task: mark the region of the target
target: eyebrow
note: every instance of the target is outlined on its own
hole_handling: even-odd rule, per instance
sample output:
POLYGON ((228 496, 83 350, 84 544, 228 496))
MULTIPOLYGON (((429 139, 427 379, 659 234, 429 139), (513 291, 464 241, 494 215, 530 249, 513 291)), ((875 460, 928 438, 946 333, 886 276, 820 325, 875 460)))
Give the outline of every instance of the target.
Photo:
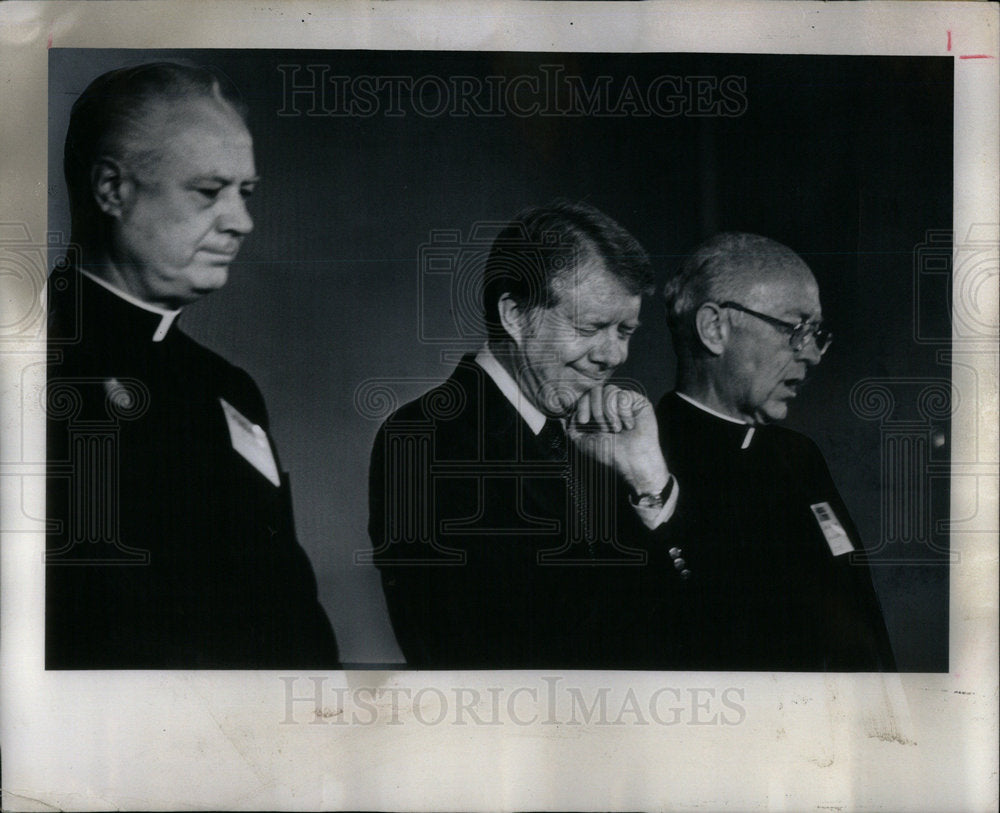
POLYGON ((813 313, 800 309, 790 308, 781 312, 782 316, 774 318, 780 318, 786 321, 794 321, 804 323, 818 320, 822 321, 823 317, 821 313, 817 318, 813 313))
POLYGON ((192 183, 207 182, 213 182, 225 185, 236 183, 243 185, 257 184, 260 180, 260 176, 256 175, 246 179, 238 181, 230 177, 218 175, 207 174, 196 176, 192 179, 192 183))
POLYGON ((609 321, 604 321, 590 320, 583 318, 576 323, 580 326, 584 325, 601 329, 615 325, 620 325, 627 328, 633 329, 637 329, 642 326, 642 322, 638 320, 632 322, 615 320, 609 321))

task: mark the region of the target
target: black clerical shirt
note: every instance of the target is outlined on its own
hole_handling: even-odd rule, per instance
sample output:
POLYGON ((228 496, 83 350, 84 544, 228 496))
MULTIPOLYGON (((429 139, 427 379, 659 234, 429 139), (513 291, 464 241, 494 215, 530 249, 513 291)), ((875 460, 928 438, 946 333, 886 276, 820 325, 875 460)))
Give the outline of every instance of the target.
POLYGON ((690 646, 687 669, 793 671, 892 671, 894 664, 886 630, 857 531, 817 446, 803 435, 774 425, 751 426, 725 419, 670 392, 656 408, 666 461, 681 485, 681 495, 670 528, 673 540, 683 540, 686 560, 692 572, 683 620, 690 646))
POLYGON ((46 604, 46 668, 279 668, 336 665, 337 650, 333 632, 317 600, 313 569, 295 537, 289 486, 267 434, 268 420, 262 396, 250 376, 182 333, 168 315, 142 308, 69 267, 59 267, 49 279, 48 454, 46 604))

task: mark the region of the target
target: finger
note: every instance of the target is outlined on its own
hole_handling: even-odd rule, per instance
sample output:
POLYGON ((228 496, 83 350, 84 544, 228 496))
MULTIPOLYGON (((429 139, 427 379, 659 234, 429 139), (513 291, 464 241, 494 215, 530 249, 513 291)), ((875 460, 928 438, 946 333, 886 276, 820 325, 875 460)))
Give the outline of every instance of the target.
POLYGON ((636 423, 635 412, 635 400, 628 391, 621 390, 618 394, 618 413, 626 430, 631 430, 635 428, 636 423))
POLYGON ((586 392, 578 399, 574 416, 573 421, 579 429, 589 423, 591 417, 590 402, 590 392, 586 392))
POLYGON ((607 427, 604 409, 603 386, 597 386, 588 391, 589 399, 591 419, 595 425, 595 428, 599 431, 606 431, 607 427))
POLYGON ((609 385, 604 387, 604 396, 603 400, 604 404, 605 418, 610 430, 615 433, 620 432, 622 428, 622 421, 620 413, 620 397, 621 391, 617 386, 609 385))

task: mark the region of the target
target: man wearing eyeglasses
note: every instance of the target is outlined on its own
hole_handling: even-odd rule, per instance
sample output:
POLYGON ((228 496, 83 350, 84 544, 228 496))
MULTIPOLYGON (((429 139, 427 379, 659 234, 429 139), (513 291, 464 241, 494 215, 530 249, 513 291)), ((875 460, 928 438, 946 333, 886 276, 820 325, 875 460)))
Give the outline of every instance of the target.
POLYGON ((768 238, 742 233, 722 233, 701 244, 666 283, 664 293, 668 321, 678 360, 676 390, 663 398, 657 409, 661 440, 668 465, 684 488, 671 529, 684 544, 689 580, 689 617, 683 620, 691 641, 688 668, 722 670, 811 671, 892 671, 894 663, 879 605, 867 567, 857 554, 863 550, 859 536, 818 448, 806 436, 772 424, 785 418, 804 381, 831 345, 831 334, 823 325, 818 283, 804 261, 790 249, 768 238))

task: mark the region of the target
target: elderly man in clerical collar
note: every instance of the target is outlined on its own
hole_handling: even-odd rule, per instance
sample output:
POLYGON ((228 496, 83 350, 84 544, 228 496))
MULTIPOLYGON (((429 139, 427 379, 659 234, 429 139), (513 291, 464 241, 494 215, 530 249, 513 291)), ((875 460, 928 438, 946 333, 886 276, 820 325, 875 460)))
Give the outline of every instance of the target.
POLYGON ((187 336, 176 324, 180 309, 225 285, 233 259, 254 226, 246 204, 257 183, 252 141, 235 88, 209 70, 180 64, 156 63, 115 70, 96 78, 74 103, 65 145, 65 172, 69 193, 75 256, 58 264, 49 281, 48 457, 49 463, 46 613, 46 664, 48 668, 277 668, 336 665, 338 658, 334 633, 317 599, 313 569, 295 537, 288 482, 268 433, 264 399, 250 376, 187 336))
POLYGON ((690 566, 697 575, 685 616, 692 643, 689 667, 711 669, 811 670, 892 670, 892 653, 858 533, 818 448, 806 437, 774 424, 787 416, 789 405, 831 344, 831 334, 824 325, 818 285, 806 263, 789 248, 765 237, 742 233, 722 233, 701 244, 667 281, 663 293, 677 360, 676 390, 666 395, 656 409, 665 458, 685 490, 671 530, 684 541, 690 566))

